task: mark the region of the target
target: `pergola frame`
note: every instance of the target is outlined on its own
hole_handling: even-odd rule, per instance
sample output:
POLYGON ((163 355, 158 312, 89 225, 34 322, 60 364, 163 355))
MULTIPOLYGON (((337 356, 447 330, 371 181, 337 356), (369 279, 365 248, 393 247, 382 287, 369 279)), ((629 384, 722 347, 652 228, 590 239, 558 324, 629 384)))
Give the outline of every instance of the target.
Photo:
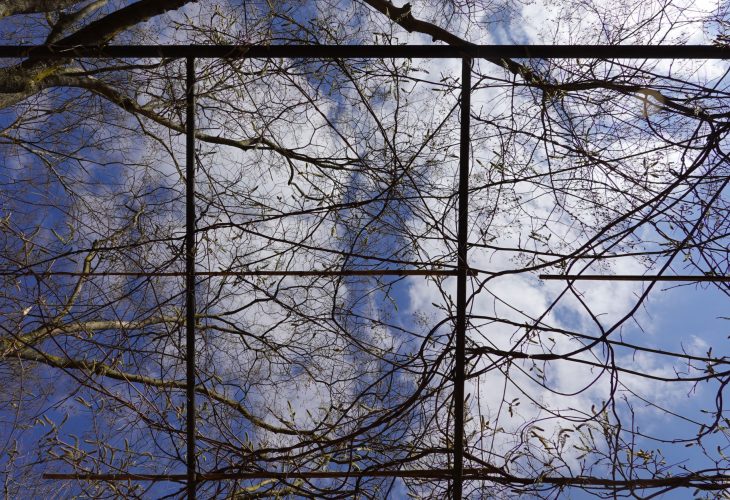
MULTIPOLYGON (((189 500, 196 498, 196 484, 201 481, 265 478, 310 478, 399 477, 448 480, 452 482, 452 495, 455 500, 462 500, 464 480, 488 480, 498 482, 524 482, 524 478, 504 476, 491 469, 464 469, 464 407, 467 276, 472 273, 468 266, 468 189, 470 138, 471 63, 474 58, 500 60, 504 58, 669 59, 730 59, 730 47, 696 45, 666 46, 621 45, 617 46, 573 45, 471 45, 455 46, 411 45, 389 46, 350 45, 158 45, 76 46, 72 47, 46 45, 42 46, 0 46, 0 58, 64 59, 77 57, 94 58, 186 58, 186 203, 185 272, 137 273, 97 273, 105 275, 166 276, 184 276, 186 305, 186 398, 187 474, 43 474, 48 479, 102 480, 107 481, 185 481, 189 500), (458 207, 457 262, 450 270, 420 269, 395 269, 375 271, 349 270, 307 270, 283 272, 252 271, 244 272, 226 270, 196 274, 195 265, 195 61, 199 58, 245 58, 401 58, 458 59, 462 60, 458 207), (453 468, 448 470, 382 470, 347 472, 206 474, 196 471, 195 402, 195 278, 204 275, 349 276, 372 275, 426 275, 457 276, 457 291, 453 381, 454 391, 453 468)), ((649 281, 730 281, 730 276, 634 276, 540 275, 541 279, 649 281)), ((697 487, 707 481, 717 480, 720 484, 707 484, 704 489, 721 489, 726 487, 729 477, 712 478, 698 475, 658 480, 636 480, 636 488, 675 484, 678 480, 697 487)), ((540 480, 546 483, 584 485, 597 483, 595 478, 546 478, 540 480)), ((34 276, 35 272, 23 270, 16 272, 2 272, 1 275, 34 276)), ((85 273, 56 272, 37 275, 90 275, 85 273)))

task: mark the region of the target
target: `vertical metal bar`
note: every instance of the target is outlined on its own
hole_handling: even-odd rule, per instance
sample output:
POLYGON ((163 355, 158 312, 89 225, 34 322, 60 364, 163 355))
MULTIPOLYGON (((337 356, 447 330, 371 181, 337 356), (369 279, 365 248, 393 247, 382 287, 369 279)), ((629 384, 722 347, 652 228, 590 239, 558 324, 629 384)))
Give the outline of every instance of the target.
POLYGON ((467 278, 468 266, 467 262, 468 204, 469 149, 471 66, 471 58, 462 58, 462 77, 460 127, 460 155, 459 180, 457 268, 456 342, 454 370, 454 477, 453 494, 454 500, 461 500, 463 489, 462 485, 463 469, 464 434, 464 407, 465 361, 466 314, 467 290, 467 278))
POLYGON ((185 248, 186 270, 186 413, 187 448, 186 462, 187 468, 187 489, 188 499, 195 499, 196 494, 195 431, 196 418, 195 397, 195 264, 195 123, 195 57, 187 57, 186 72, 186 227, 185 248))

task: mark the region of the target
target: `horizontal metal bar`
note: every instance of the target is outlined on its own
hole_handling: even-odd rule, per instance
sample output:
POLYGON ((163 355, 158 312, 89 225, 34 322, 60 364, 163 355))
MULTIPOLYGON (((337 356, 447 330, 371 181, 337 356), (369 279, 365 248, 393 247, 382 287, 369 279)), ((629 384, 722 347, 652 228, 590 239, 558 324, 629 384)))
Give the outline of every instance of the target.
MULTIPOLYGON (((616 488, 655 488, 664 486, 695 487, 703 489, 725 489, 730 483, 730 475, 710 475, 692 474, 658 478, 621 480, 588 476, 564 477, 541 476, 537 477, 520 477, 502 473, 494 468, 463 468, 464 480, 472 480, 493 481, 497 483, 531 485, 541 483, 568 486, 606 486, 616 488)), ((198 481, 249 480, 262 479, 323 479, 381 477, 393 477, 446 480, 452 477, 453 469, 432 469, 430 470, 396 470, 304 472, 264 472, 212 473, 202 473, 195 476, 198 481)), ((111 474, 73 474, 45 473, 42 478, 54 480, 117 481, 166 481, 185 482, 187 474, 133 474, 129 473, 111 474)))
POLYGON ((538 277, 544 280, 588 281, 649 281, 656 282, 660 281, 677 282, 730 282, 730 276, 721 276, 703 275, 699 276, 687 275, 668 275, 664 276, 650 275, 555 275, 543 274, 538 277))
MULTIPOLYGON (((457 276, 457 270, 431 270, 427 269, 403 270, 394 269, 380 270, 349 270, 329 271, 325 270, 303 271, 268 271, 264 270, 254 271, 229 271, 195 272, 196 276, 296 276, 300 277, 313 276, 457 276)), ((0 276, 65 276, 80 277, 85 276, 89 277, 100 276, 145 277, 181 277, 186 276, 186 272, 94 272, 90 273, 76 272, 39 272, 24 271, 20 272, 0 272, 0 276)), ((476 275, 478 271, 470 270, 470 274, 476 275)))
POLYGON ((25 57, 46 58, 86 57, 97 58, 181 58, 185 57, 208 58, 431 58, 459 58, 464 57, 496 59, 501 58, 534 58, 549 59, 554 58, 621 59, 625 58, 668 59, 730 59, 730 48, 723 46, 695 45, 468 45, 461 46, 441 45, 409 45, 387 46, 359 45, 142 45, 84 46, 68 47, 67 46, 0 46, 0 58, 12 58, 25 57))
MULTIPOLYGON (((324 479, 376 477, 442 478, 447 480, 454 472, 449 469, 435 469, 433 470, 395 470, 373 471, 327 471, 305 472, 265 472, 209 473, 200 473, 196 475, 196 481, 212 481, 258 479, 324 479)), ((47 479, 122 481, 130 480, 145 481, 184 481, 188 478, 186 474, 134 474, 130 473, 110 474, 77 474, 45 473, 42 478, 47 479)))

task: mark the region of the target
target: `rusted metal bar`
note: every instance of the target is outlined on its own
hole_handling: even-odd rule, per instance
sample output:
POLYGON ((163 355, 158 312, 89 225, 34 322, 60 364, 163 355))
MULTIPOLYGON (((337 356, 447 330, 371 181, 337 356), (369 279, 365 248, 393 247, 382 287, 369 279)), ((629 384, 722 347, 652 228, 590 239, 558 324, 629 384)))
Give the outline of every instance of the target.
POLYGON ((195 380, 195 318, 196 314, 195 287, 196 274, 195 269, 195 220, 196 216, 195 205, 195 60, 194 56, 188 56, 186 62, 186 203, 185 270, 186 310, 186 418, 187 448, 186 456, 187 478, 187 491, 189 500, 195 500, 196 494, 196 431, 195 380))
POLYGON ((580 281, 647 281, 656 282, 660 281, 673 282, 730 282, 730 276, 701 275, 697 276, 689 275, 615 275, 558 275, 544 274, 539 276, 540 279, 547 280, 580 281))
MULTIPOLYGON (((730 484, 730 475, 719 474, 713 475, 692 474, 655 478, 621 480, 591 476, 562 477, 558 476, 523 477, 506 474, 494 468, 465 468, 462 475, 471 480, 492 481, 496 483, 505 484, 527 485, 539 483, 569 486, 606 486, 625 489, 652 488, 671 486, 695 487, 704 490, 719 490, 728 488, 730 484)), ((422 469, 415 470, 327 471, 301 472, 269 472, 265 471, 249 472, 205 473, 198 474, 198 481, 251 480, 270 479, 339 479, 377 477, 445 480, 453 477, 453 469, 422 469)), ((45 473, 42 478, 56 480, 104 481, 145 481, 156 482, 163 481, 184 482, 187 474, 133 474, 129 473, 109 474, 81 474, 45 473)))
POLYGON ((41 45, 37 46, 0 46, 0 58, 60 58, 79 57, 102 58, 273 58, 461 58, 532 58, 551 59, 555 58, 618 59, 634 58, 651 59, 730 59, 730 48, 722 46, 695 45, 490 45, 411 45, 389 46, 357 45, 149 45, 76 46, 70 47, 41 45))
POLYGON ((460 130, 460 149, 457 247, 457 288, 454 375, 454 433, 453 496, 454 500, 462 500, 463 485, 464 419, 465 353, 466 321, 468 255, 468 217, 469 157, 470 98, 471 88, 471 58, 463 58, 462 64, 460 130))
MULTIPOLYGON (((264 270, 256 271, 213 271, 209 272, 197 271, 195 276, 297 276, 301 277, 306 276, 457 276, 459 270, 409 269, 374 270, 336 270, 268 271, 264 270)), ((90 276, 153 277, 179 277, 186 276, 186 272, 93 272, 89 273, 75 272, 39 272, 24 271, 20 272, 0 272, 0 276, 70 276, 75 277, 90 276)), ((478 271, 469 268, 468 273, 475 276, 478 271)))
MULTIPOLYGON (((454 471, 446 469, 436 469, 432 470, 409 470, 361 471, 327 471, 305 472, 265 472, 201 473, 196 476, 197 482, 208 481, 258 479, 325 479, 375 477, 392 477, 450 479, 454 471)), ((186 481, 188 474, 138 474, 128 473, 106 474, 74 474, 48 473, 43 475, 43 478, 48 479, 99 481, 126 481, 130 480, 141 481, 186 481)))

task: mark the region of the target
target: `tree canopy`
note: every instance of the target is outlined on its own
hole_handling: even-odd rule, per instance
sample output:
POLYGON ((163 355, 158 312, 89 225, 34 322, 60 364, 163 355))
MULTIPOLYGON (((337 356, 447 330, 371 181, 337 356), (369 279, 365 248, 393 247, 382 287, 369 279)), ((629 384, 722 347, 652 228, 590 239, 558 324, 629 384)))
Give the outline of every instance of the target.
MULTIPOLYGON (((456 269, 461 61, 431 59, 235 58, 196 61, 196 235, 197 469, 209 473, 282 473, 282 477, 200 482, 200 497, 446 498, 452 485, 446 477, 383 477, 382 471, 448 470, 453 466, 455 282, 454 276, 279 275, 288 271, 456 269), (345 478, 285 477, 300 472, 374 472, 345 478)), ((714 498, 728 486, 730 416, 723 401, 730 372, 724 317, 703 331, 673 329, 650 311, 671 311, 664 297, 699 288, 718 302, 730 292, 728 280, 670 286, 654 282, 544 281, 539 274, 728 276, 729 249, 728 66, 723 60, 531 59, 474 59, 471 70, 468 321, 466 338, 465 497, 595 495, 647 498, 676 490, 714 498)), ((173 482, 42 479, 44 473, 182 474, 186 466, 185 417, 185 61, 179 59, 45 58, 32 55, 0 63, 0 462, 5 496, 177 497, 185 487, 173 482)), ((0 4, 0 44, 70 47, 127 44, 371 44, 727 44, 728 5, 686 1, 500 0, 393 3, 384 0, 260 1, 110 0, 9 0, 0 4)))

